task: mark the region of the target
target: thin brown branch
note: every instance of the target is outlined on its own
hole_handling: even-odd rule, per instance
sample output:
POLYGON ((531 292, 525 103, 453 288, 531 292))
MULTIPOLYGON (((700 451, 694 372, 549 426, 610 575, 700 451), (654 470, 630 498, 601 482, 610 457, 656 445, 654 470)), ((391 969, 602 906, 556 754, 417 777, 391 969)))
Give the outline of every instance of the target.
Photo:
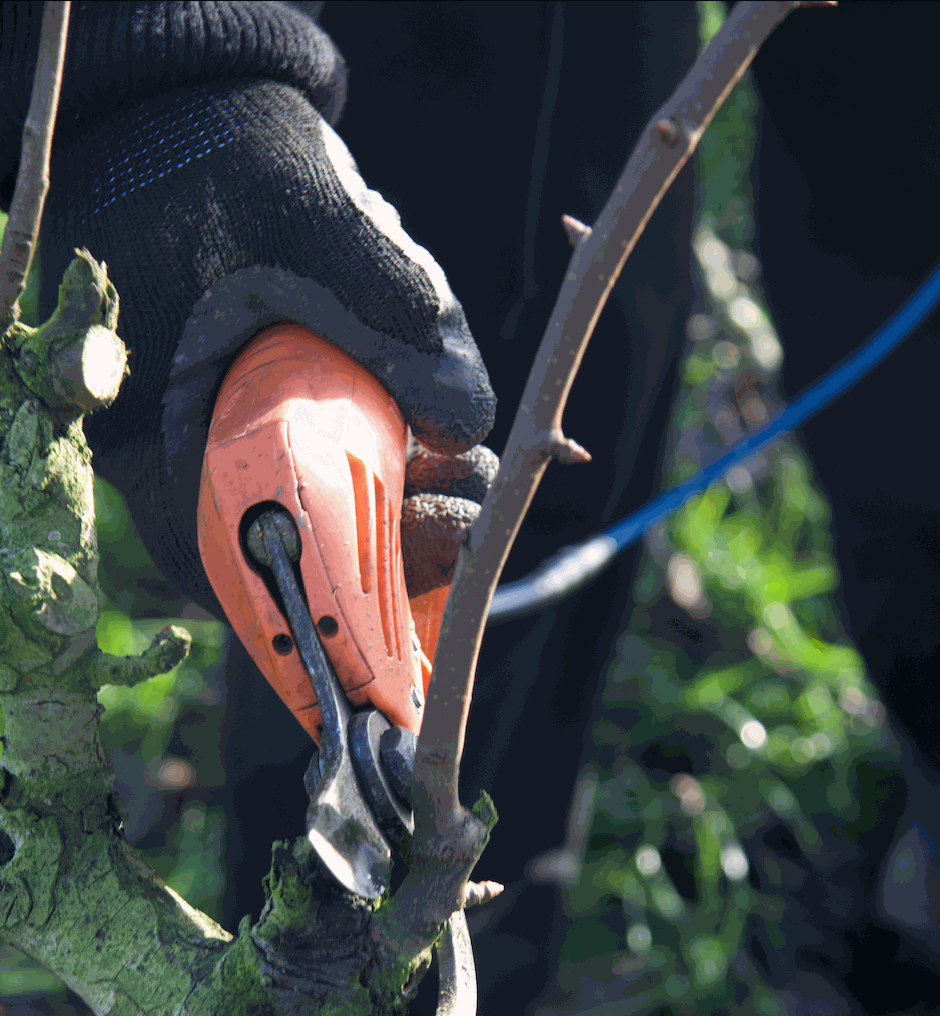
POLYGON ((661 199, 691 155, 709 123, 753 59, 760 45, 798 3, 739 3, 672 96, 651 119, 598 220, 574 252, 551 319, 534 362, 495 481, 460 556, 437 647, 430 699, 420 736, 416 775, 445 814, 457 806, 457 778, 477 656, 489 603, 519 527, 550 458, 563 456, 570 445, 561 430, 561 417, 575 375, 599 315, 627 259, 661 199), (663 130, 663 124, 675 125, 675 134, 663 130))
MULTIPOLYGON (((496 478, 461 552, 442 625, 426 713, 418 741, 415 771, 415 862, 399 894, 402 910, 412 907, 412 915, 398 914, 416 938, 436 919, 460 905, 462 887, 454 878, 458 857, 468 864, 466 877, 483 848, 494 814, 485 825, 461 806, 458 796, 458 775, 477 660, 488 608, 508 553, 549 460, 586 461, 586 453, 562 434, 561 420, 568 393, 597 320, 625 262, 660 201, 692 153, 712 119, 769 35, 799 4, 792 2, 739 3, 670 99, 653 114, 598 221, 579 238, 549 324, 535 359, 496 478), (452 870, 444 877, 441 861, 450 857, 452 870)), ((480 818, 487 819, 486 808, 479 808, 480 818)))
POLYGON ((62 79, 71 3, 66 1, 45 3, 40 45, 30 104, 23 133, 20 166, 7 224, 0 250, 0 322, 7 323, 18 316, 18 302, 23 291, 34 253, 44 204, 49 187, 49 170, 51 149, 62 79))

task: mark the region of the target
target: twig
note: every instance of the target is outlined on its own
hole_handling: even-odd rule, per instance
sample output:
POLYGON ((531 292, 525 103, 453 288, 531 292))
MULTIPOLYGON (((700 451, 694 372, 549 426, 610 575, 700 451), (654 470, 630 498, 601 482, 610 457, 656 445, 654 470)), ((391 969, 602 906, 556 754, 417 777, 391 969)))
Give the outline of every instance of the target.
POLYGON ((51 148, 63 72, 70 8, 70 2, 45 3, 41 38, 30 104, 23 133, 20 166, 7 224, 0 250, 0 324, 5 326, 18 317, 18 304, 25 285, 35 249, 44 204, 49 187, 49 171, 51 148))
POLYGON ((187 657, 192 643, 192 635, 181 626, 169 625, 159 632, 145 652, 138 656, 114 656, 103 652, 98 655, 97 676, 92 680, 95 687, 107 684, 127 686, 131 687, 154 676, 168 673, 187 657))
POLYGON ((418 741, 415 770, 415 862, 399 893, 402 907, 414 906, 410 929, 417 938, 430 921, 457 908, 462 887, 442 875, 442 860, 464 858, 471 869, 483 847, 495 815, 476 807, 487 828, 475 823, 458 798, 458 775, 477 660, 488 607, 514 539, 550 458, 569 463, 589 461, 588 453, 562 434, 561 419, 569 390, 596 322, 628 256, 663 196, 688 159, 716 113, 773 29, 800 4, 789 2, 739 4, 669 100, 652 116, 605 208, 589 233, 579 240, 523 394, 497 477, 459 558, 437 648, 427 710, 418 741))
POLYGON ((491 881, 485 881, 480 883, 470 882, 465 886, 461 907, 468 909, 489 902, 504 891, 505 887, 501 884, 491 881))
POLYGON ((798 4, 750 2, 736 8, 667 103, 651 119, 600 217, 574 252, 550 322, 536 356, 496 478, 460 556, 437 647, 430 700, 420 735, 416 774, 444 815, 458 806, 457 778, 476 664, 487 609, 512 544, 550 458, 571 462, 587 461, 587 453, 562 434, 561 419, 567 396, 594 326, 626 260, 661 199, 689 158, 712 118, 753 59, 760 44, 798 4))

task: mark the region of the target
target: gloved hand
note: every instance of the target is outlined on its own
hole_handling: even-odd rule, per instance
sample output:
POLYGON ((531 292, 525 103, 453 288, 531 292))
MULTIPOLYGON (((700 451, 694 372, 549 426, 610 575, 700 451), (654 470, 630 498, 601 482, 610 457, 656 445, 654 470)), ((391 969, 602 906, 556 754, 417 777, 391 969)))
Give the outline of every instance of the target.
POLYGON ((454 456, 440 456, 418 446, 410 454, 406 470, 401 526, 402 550, 406 585, 418 637, 429 658, 433 660, 445 606, 460 546, 470 527, 479 517, 481 504, 496 475, 499 464, 497 456, 488 448, 478 445, 465 453, 454 456))
MULTIPOLYGON (((53 309, 58 283, 77 246, 106 262, 121 299, 119 331, 130 351, 130 373, 114 406, 84 423, 97 471, 122 491, 156 565, 194 601, 223 616, 201 564, 196 535, 199 476, 214 400, 226 370, 241 347, 266 325, 285 319, 304 324, 338 345, 374 373, 393 395, 422 447, 421 462, 441 454, 437 479, 421 488, 419 467, 409 468, 403 544, 410 590, 448 583, 461 534, 478 512, 459 476, 477 475, 473 501, 495 473, 492 453, 454 461, 484 438, 493 424, 495 396, 463 313, 438 263, 402 230, 396 211, 364 183, 344 143, 333 130, 345 101, 345 64, 330 39, 306 16, 282 4, 253 2, 165 2, 74 5, 42 232, 41 316, 53 309), (429 486, 437 493, 423 500, 415 493, 429 486)), ((4 3, 0 25, 0 160, 8 196, 37 55, 42 4, 4 3)))

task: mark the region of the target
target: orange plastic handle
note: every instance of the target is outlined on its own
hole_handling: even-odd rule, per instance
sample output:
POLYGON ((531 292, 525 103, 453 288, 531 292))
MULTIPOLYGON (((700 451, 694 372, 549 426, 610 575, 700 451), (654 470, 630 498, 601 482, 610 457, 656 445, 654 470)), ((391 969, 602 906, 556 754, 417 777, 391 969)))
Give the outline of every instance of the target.
POLYGON ((348 699, 355 707, 371 703, 393 724, 417 732, 431 669, 415 637, 401 560, 400 522, 408 428, 396 403, 378 379, 344 352, 309 329, 291 322, 267 327, 238 355, 225 377, 215 404, 202 470, 198 515, 199 547, 205 570, 230 623, 269 683, 319 745, 321 721, 313 689, 283 617, 260 571, 249 563, 245 542, 247 527, 265 506, 282 505, 295 520, 301 537, 300 573, 309 611, 348 699))
POLYGON ((451 586, 449 583, 410 598, 409 602, 417 636, 421 646, 429 661, 429 668, 434 659, 444 611, 451 586))

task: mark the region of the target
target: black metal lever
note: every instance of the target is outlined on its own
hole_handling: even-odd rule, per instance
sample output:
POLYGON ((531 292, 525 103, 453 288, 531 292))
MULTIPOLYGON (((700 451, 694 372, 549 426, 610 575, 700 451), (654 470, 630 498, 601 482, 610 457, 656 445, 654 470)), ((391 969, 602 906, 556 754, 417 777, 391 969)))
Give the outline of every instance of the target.
POLYGON ((300 539, 293 520, 285 509, 272 509, 258 518, 248 530, 248 548, 257 561, 271 569, 283 600, 291 633, 314 688, 323 724, 320 749, 320 776, 310 800, 306 821, 308 839, 329 871, 344 887, 365 898, 375 899, 386 891, 391 871, 391 851, 362 793, 352 761, 348 739, 351 710, 313 624, 290 564, 300 558, 300 539))

